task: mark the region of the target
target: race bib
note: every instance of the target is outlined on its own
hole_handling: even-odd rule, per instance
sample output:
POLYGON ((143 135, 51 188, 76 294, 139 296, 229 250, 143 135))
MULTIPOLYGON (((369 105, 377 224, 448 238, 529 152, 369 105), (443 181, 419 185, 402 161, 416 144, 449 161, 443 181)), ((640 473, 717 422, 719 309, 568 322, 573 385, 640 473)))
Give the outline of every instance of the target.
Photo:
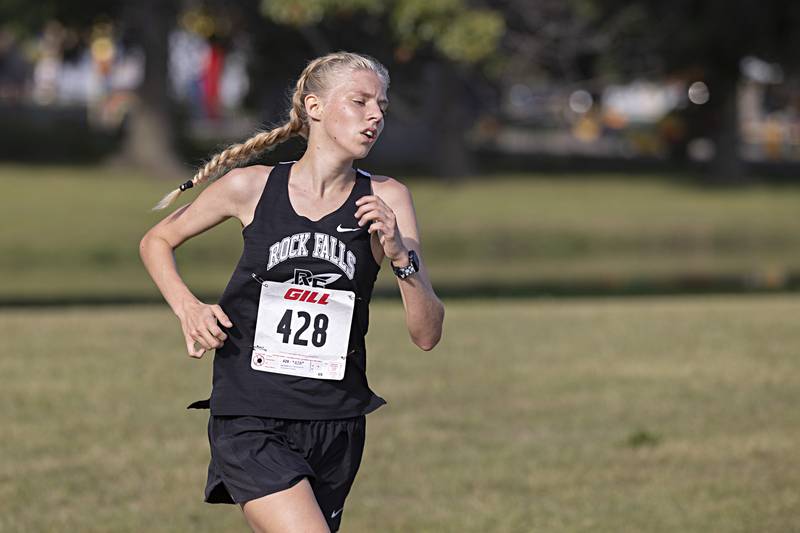
POLYGON ((344 376, 355 297, 354 292, 268 281, 262 282, 251 363, 251 368, 260 371, 322 379, 341 380, 344 376))

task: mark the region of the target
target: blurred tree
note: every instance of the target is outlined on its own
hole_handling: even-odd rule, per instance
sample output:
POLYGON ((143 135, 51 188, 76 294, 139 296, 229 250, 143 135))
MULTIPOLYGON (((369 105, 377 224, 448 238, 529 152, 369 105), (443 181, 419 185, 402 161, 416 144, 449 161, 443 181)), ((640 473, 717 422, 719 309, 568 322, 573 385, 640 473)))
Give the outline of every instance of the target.
POLYGON ((138 90, 139 102, 128 118, 126 134, 118 158, 125 164, 136 166, 156 176, 174 180, 187 173, 180 161, 175 150, 176 132, 174 117, 170 111, 171 103, 168 88, 169 35, 175 26, 178 9, 174 2, 165 2, 157 0, 138 0, 134 2, 126 2, 119 15, 123 25, 135 38, 135 42, 142 47, 146 58, 144 79, 138 90))
MULTIPOLYGON (((257 16, 245 21, 243 30, 252 36, 257 54, 261 51, 269 61, 255 61, 252 67, 255 98, 271 99, 274 109, 276 92, 268 89, 270 80, 297 76, 297 66, 312 57, 341 49, 360 51, 376 56, 390 68, 395 82, 393 90, 405 88, 406 98, 393 96, 393 113, 399 112, 426 120, 438 145, 432 150, 439 173, 449 175, 467 175, 473 168, 465 137, 477 113, 476 104, 487 100, 475 97, 475 91, 486 90, 485 67, 491 63, 504 30, 504 18, 495 10, 470 7, 465 0, 248 0, 236 4, 235 8, 247 13, 262 15, 262 24, 255 23, 257 16), (424 82, 425 94, 413 88, 415 80, 424 82)), ((183 171, 174 150, 174 129, 167 86, 168 35, 184 2, 89 0, 73 5, 53 0, 43 0, 34 11, 22 0, 0 0, 0 17, 10 21, 23 31, 36 32, 46 21, 55 19, 72 28, 87 29, 99 19, 113 20, 146 54, 145 80, 139 92, 139 104, 129 118, 119 158, 156 174, 172 176, 183 171)), ((207 10, 234 8, 228 0, 206 0, 199 3, 207 10)))
POLYGON ((20 34, 33 34, 41 30, 44 23, 50 20, 57 20, 66 26, 76 28, 86 28, 99 19, 117 12, 123 0, 83 0, 76 5, 74 3, 60 2, 56 0, 41 0, 36 3, 35 10, 30 2, 25 0, 0 0, 0 20, 4 26, 20 34))
POLYGON ((0 0, 0 22, 20 34, 36 34, 47 21, 56 20, 68 28, 84 32, 99 22, 113 21, 130 42, 143 48, 146 57, 144 82, 139 89, 139 103, 128 118, 121 151, 118 156, 124 163, 135 165, 155 175, 173 178, 186 173, 175 153, 174 146, 175 128, 171 116, 167 80, 168 35, 174 24, 178 7, 172 2, 161 2, 157 0, 140 0, 133 2, 122 0, 84 0, 76 4, 49 0, 38 1, 35 9, 31 9, 30 3, 23 0, 0 0))
POLYGON ((710 169, 712 179, 723 182, 736 182, 744 178, 743 164, 739 156, 739 122, 736 97, 742 59, 749 54, 782 64, 784 68, 796 70, 800 64, 800 56, 797 52, 800 41, 800 2, 745 0, 674 0, 667 2, 656 0, 571 0, 580 16, 598 68, 604 71, 631 76, 645 72, 649 74, 697 71, 702 76, 710 91, 710 100, 695 117, 714 142, 715 153, 710 169))
MULTIPOLYGON (((500 74, 510 82, 516 82, 523 76, 550 79, 563 83, 583 81, 594 76, 594 60, 607 46, 608 34, 599 32, 594 27, 596 15, 591 2, 580 0, 490 0, 488 4, 505 15, 507 28, 499 50, 504 60, 500 74)), ((615 18, 606 25, 612 27, 627 18, 625 11, 621 10, 608 16, 615 18)))
POLYGON ((463 176, 474 172, 474 167, 465 136, 475 118, 476 106, 472 95, 478 86, 485 84, 484 68, 493 60, 505 26, 503 17, 497 10, 470 7, 462 0, 261 0, 260 11, 271 22, 293 28, 303 37, 314 57, 340 49, 360 51, 374 55, 387 65, 395 80, 402 79, 404 83, 392 86, 401 93, 394 92, 392 107, 423 118, 428 121, 430 131, 436 132, 434 171, 445 176, 463 176), (428 79, 431 90, 415 102, 413 97, 403 98, 403 87, 409 88, 414 79, 428 79), (426 104, 432 112, 425 114, 426 104))

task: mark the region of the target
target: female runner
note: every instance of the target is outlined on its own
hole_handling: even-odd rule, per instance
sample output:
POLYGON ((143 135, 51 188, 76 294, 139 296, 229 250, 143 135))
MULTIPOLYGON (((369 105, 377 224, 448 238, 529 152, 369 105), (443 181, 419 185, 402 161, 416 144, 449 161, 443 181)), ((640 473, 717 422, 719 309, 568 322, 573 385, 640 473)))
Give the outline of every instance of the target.
POLYGON ((300 74, 293 94, 288 122, 216 154, 192 179, 167 195, 156 208, 166 207, 187 187, 214 181, 193 200, 151 228, 140 242, 140 255, 151 277, 180 321, 189 356, 197 358, 215 349, 211 400, 198 402, 189 407, 211 407, 208 429, 211 454, 205 498, 208 503, 239 503, 250 528, 258 532, 336 531, 363 453, 366 414, 386 403, 367 386, 364 336, 367 331, 370 296, 380 264, 386 257, 397 276, 411 340, 423 350, 431 350, 440 339, 445 309, 433 290, 421 257, 419 233, 410 191, 398 181, 354 168, 353 162, 366 156, 383 130, 389 78, 386 68, 369 56, 340 52, 313 59, 300 74), (177 272, 172 251, 184 242, 231 217, 236 217, 243 226, 244 252, 217 306, 203 303, 191 293, 177 272), (300 160, 271 167, 246 164, 263 151, 298 134, 308 140, 306 150, 300 160))

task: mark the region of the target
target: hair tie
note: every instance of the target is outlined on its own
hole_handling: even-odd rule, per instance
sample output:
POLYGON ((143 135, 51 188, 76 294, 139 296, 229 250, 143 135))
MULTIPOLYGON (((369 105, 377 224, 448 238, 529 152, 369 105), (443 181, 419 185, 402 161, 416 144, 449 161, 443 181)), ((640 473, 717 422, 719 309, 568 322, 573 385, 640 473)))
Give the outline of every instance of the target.
POLYGON ((180 191, 184 191, 187 189, 192 188, 194 184, 192 180, 189 180, 179 186, 180 191))

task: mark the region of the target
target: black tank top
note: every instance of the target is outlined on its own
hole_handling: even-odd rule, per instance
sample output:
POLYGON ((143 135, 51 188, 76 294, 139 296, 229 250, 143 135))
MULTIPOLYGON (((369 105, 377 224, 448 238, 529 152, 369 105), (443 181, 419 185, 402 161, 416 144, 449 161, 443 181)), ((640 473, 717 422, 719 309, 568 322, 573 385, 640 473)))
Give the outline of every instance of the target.
POLYGON ((366 376, 365 337, 369 323, 368 307, 379 266, 373 258, 368 230, 357 225, 355 200, 372 192, 369 173, 358 170, 352 191, 343 205, 315 222, 297 214, 289 201, 288 182, 292 163, 280 163, 273 168, 255 210, 253 222, 242 230, 244 245, 242 256, 218 304, 233 322, 224 345, 216 351, 213 368, 213 385, 210 403, 212 415, 248 415, 296 419, 332 419, 359 416, 374 410, 387 402, 370 390, 366 376), (253 370, 251 363, 261 286, 254 274, 265 281, 286 282, 351 291, 356 294, 343 380, 316 379, 253 370))

